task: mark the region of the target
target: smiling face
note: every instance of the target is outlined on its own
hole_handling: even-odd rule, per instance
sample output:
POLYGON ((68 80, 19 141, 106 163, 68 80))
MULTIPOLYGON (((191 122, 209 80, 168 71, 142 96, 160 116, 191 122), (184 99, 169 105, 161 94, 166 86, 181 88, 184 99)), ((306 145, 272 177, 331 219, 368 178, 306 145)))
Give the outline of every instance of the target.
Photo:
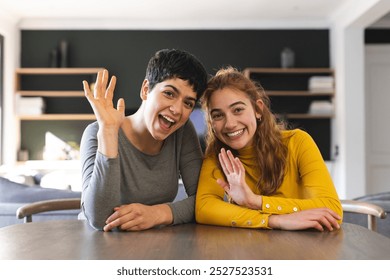
MULTIPOLYGON (((257 120, 262 115, 258 112, 256 112, 249 98, 244 92, 230 88, 223 88, 212 93, 209 100, 208 106, 210 119, 215 135, 219 140, 233 149, 238 150, 252 145, 256 129, 257 129, 257 120)), ((259 100, 256 103, 260 110, 261 111, 263 103, 259 100)))
POLYGON ((157 83, 151 91, 149 88, 148 82, 146 79, 142 86, 141 93, 141 97, 144 103, 144 119, 146 127, 151 135, 156 140, 161 141, 167 138, 171 134, 185 124, 189 117, 196 103, 196 93, 188 83, 189 82, 176 78, 157 83))

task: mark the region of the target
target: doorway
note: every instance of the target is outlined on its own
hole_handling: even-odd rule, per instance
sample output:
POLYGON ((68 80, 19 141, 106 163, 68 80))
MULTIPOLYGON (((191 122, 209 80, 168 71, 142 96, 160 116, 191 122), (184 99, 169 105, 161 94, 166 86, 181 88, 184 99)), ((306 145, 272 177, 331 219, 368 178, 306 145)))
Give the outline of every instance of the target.
POLYGON ((390 112, 388 109, 390 102, 390 44, 373 45, 365 46, 366 92, 365 96, 366 110, 366 176, 367 180, 366 185, 367 186, 366 193, 371 194, 390 191, 390 131, 389 127, 390 123, 390 112))
POLYGON ((0 164, 3 164, 3 142, 4 144, 3 137, 3 92, 4 88, 3 81, 3 71, 4 67, 3 62, 3 56, 4 42, 4 38, 1 34, 0 37, 0 164))

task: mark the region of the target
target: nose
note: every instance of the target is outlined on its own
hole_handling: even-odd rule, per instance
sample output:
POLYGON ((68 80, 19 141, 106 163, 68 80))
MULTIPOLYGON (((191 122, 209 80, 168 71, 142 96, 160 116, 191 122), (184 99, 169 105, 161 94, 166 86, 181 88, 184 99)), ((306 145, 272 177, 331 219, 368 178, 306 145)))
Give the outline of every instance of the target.
POLYGON ((225 117, 225 127, 226 129, 230 129, 235 128, 235 127, 237 123, 235 117, 229 114, 228 113, 225 117))
POLYGON ((180 114, 181 114, 182 110, 182 105, 180 101, 176 101, 178 102, 174 102, 169 108, 169 109, 172 113, 173 115, 180 114))

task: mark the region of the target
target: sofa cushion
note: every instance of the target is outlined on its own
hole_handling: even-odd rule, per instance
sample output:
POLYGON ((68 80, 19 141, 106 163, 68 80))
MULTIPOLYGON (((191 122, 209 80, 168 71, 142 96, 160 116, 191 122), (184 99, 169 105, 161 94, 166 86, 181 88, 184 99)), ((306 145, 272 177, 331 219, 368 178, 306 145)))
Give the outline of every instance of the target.
POLYGON ((29 186, 13 182, 5 178, 0 177, 0 203, 29 203, 44 200, 64 198, 81 198, 81 192, 77 192, 66 190, 60 190, 48 188, 43 188, 39 186, 29 186))

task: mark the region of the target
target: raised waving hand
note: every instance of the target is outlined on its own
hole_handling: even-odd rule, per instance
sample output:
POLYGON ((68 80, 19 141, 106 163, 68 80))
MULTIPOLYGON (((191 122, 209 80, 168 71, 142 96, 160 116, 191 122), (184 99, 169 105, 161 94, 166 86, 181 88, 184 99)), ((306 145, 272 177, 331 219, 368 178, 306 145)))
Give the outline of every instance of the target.
POLYGON ((98 141, 98 151, 110 158, 118 157, 118 136, 119 130, 125 118, 125 102, 121 97, 117 103, 117 108, 114 108, 113 103, 113 96, 116 83, 116 78, 114 75, 107 86, 109 74, 107 70, 103 71, 99 71, 97 77, 93 93, 91 91, 88 82, 83 81, 83 84, 85 95, 93 110, 99 124, 98 141))
POLYGON ((217 182, 225 191, 236 204, 247 207, 253 209, 261 209, 262 203, 262 196, 254 194, 245 181, 245 169, 240 160, 234 157, 230 150, 221 149, 221 151, 219 154, 219 160, 223 171, 226 177, 227 182, 221 179, 218 179, 217 182))
POLYGON ((83 81, 83 84, 85 95, 91 106, 93 110, 98 122, 100 127, 109 128, 115 128, 118 130, 122 123, 124 119, 125 115, 125 103, 122 97, 117 101, 117 108, 114 108, 113 103, 113 96, 116 83, 116 77, 113 75, 107 87, 109 75, 108 70, 98 71, 96 82, 92 93, 90 89, 89 85, 87 81, 83 81))

